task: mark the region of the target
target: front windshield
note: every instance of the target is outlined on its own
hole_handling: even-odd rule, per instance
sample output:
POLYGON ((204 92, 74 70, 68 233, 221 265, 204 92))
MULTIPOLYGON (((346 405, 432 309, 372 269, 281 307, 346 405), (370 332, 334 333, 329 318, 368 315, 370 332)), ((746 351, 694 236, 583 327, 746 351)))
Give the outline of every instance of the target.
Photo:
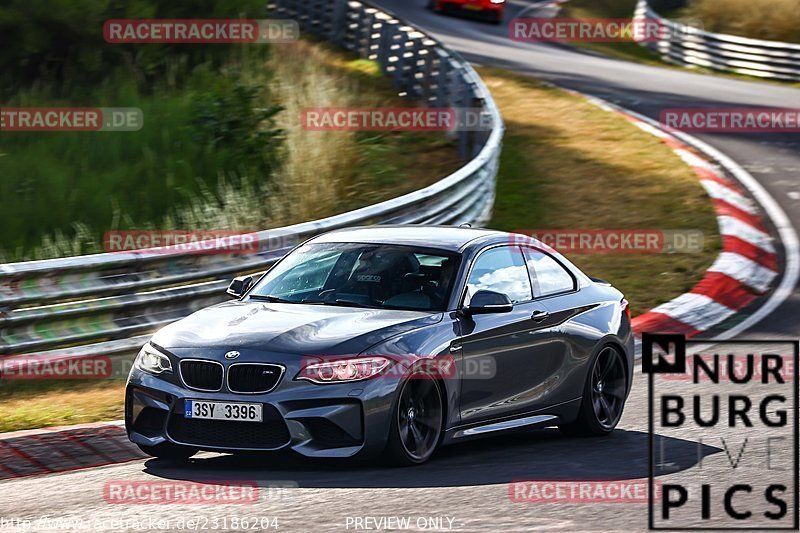
POLYGON ((281 302, 426 311, 442 311, 446 309, 458 264, 458 256, 441 251, 421 249, 410 247, 378 244, 328 243, 317 244, 311 243, 298 248, 269 271, 248 296, 254 300, 262 299, 281 302))

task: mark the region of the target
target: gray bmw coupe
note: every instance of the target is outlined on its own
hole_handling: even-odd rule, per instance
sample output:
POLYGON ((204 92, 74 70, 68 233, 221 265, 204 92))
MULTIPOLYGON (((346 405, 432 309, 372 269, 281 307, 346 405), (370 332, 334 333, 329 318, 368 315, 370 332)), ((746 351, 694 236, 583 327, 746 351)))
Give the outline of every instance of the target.
POLYGON ((418 226, 379 226, 335 231, 309 240, 285 256, 264 275, 236 278, 228 290, 234 299, 197 312, 160 330, 141 350, 130 373, 126 394, 126 426, 130 440, 154 457, 183 459, 203 450, 229 452, 288 449, 309 457, 343 457, 385 454, 401 465, 426 462, 439 446, 517 428, 557 426, 570 435, 603 436, 618 425, 631 386, 634 342, 628 305, 622 294, 606 282, 589 278, 557 252, 532 239, 502 232, 465 228, 418 226))

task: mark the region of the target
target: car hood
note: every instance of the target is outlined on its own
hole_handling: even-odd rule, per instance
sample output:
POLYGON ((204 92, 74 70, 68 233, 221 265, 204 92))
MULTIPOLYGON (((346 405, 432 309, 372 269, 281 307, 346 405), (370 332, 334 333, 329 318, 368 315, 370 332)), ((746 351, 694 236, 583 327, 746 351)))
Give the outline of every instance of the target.
POLYGON ((300 355, 355 355, 383 340, 442 320, 443 313, 354 308, 313 305, 234 301, 206 308, 163 328, 152 338, 152 342, 166 349, 181 348, 221 348, 228 350, 245 348, 300 355))

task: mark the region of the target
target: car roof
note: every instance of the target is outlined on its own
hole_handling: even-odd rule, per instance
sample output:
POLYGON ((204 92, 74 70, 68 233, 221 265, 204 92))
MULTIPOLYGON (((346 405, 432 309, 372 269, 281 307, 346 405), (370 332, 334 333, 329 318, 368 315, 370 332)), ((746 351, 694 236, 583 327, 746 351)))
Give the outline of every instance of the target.
POLYGON ((312 239, 312 243, 345 243, 349 242, 360 243, 391 244, 413 246, 424 248, 433 248, 456 252, 460 251, 471 242, 481 239, 506 235, 502 232, 492 230, 464 227, 444 226, 400 225, 378 225, 374 226, 350 228, 332 231, 312 239))

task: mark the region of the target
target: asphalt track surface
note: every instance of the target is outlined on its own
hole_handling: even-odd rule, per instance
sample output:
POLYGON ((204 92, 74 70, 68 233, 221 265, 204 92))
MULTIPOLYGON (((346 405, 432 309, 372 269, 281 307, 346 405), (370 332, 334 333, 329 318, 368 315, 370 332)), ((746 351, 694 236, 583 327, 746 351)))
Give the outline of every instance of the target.
MULTIPOLYGON (((520 503, 510 498, 509 484, 519 481, 614 481, 633 486, 648 477, 648 382, 637 365, 634 388, 618 431, 606 439, 573 439, 549 429, 504 435, 445 448, 427 464, 417 468, 397 469, 347 462, 313 462, 269 455, 239 457, 203 454, 187 465, 154 460, 139 461, 87 470, 0 482, 0 531, 67 530, 86 528, 106 531, 176 529, 231 531, 251 530, 258 519, 277 518, 278 531, 338 531, 399 530, 396 523, 374 522, 391 516, 409 519, 409 530, 496 531, 642 531, 648 528, 648 505, 644 502, 520 503), (128 505, 109 503, 103 493, 109 481, 199 481, 253 481, 262 486, 289 484, 298 488, 280 491, 263 490, 256 504, 128 505)), ((380 0, 379 4, 441 39, 476 63, 505 67, 611 101, 656 119, 663 107, 730 106, 799 107, 800 89, 627 63, 557 46, 511 42, 504 27, 432 14, 424 9, 424 0, 380 0)), ((714 512, 712 521, 700 521, 695 497, 679 515, 681 525, 729 527, 738 526, 720 514, 720 492, 733 483, 786 483, 790 513, 794 512, 791 456, 797 443, 765 440, 776 432, 762 427, 758 438, 750 438, 745 452, 739 457, 745 434, 741 428, 719 428, 708 431, 659 431, 658 449, 664 452, 655 476, 660 483, 713 484, 714 512)), ((748 170, 772 195, 797 228, 800 217, 800 138, 788 135, 719 135, 698 135, 748 170)), ((774 313, 742 337, 797 339, 800 299, 796 290, 774 313)), ((708 396, 706 383, 658 382, 657 391, 676 390, 708 396)), ((773 509, 758 492, 749 497, 737 496, 737 505, 757 514, 773 509)), ((527 4, 511 3, 508 21, 527 4)), ((755 397, 766 389, 755 384, 744 388, 755 397)))

